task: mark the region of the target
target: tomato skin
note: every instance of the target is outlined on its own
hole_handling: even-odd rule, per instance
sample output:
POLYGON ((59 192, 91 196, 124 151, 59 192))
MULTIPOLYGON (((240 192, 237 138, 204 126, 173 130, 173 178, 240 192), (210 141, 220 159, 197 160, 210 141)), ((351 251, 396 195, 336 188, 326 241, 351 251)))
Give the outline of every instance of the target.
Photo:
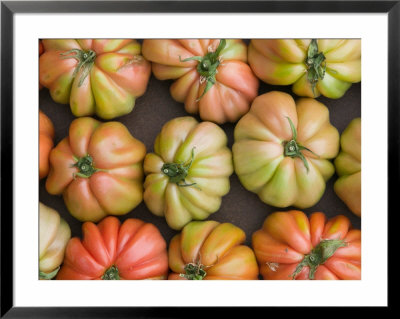
POLYGON ((361 218, 361 118, 354 118, 342 133, 340 141, 341 145, 341 150, 334 162, 338 176, 339 176, 334 185, 334 191, 346 204, 353 213, 361 218))
POLYGON ((339 132, 329 123, 329 112, 326 106, 312 98, 302 98, 295 102, 289 94, 276 91, 272 91, 257 97, 253 102, 250 111, 240 119, 234 130, 234 143, 232 148, 235 171, 244 188, 257 194, 263 202, 276 207, 284 207, 293 206, 301 208, 311 207, 319 201, 325 190, 326 182, 334 173, 334 166, 329 160, 337 155, 339 148, 339 132), (309 149, 314 153, 304 150, 300 151, 309 167, 308 171, 303 160, 299 157, 285 156, 285 144, 293 138, 293 133, 288 118, 292 121, 297 133, 297 143, 309 149))
POLYGON ((145 145, 140 141, 134 138, 123 124, 119 122, 112 122, 102 123, 90 117, 81 117, 72 122, 69 129, 69 135, 62 140, 50 153, 50 171, 46 183, 46 190, 53 195, 63 195, 64 201, 70 213, 80 221, 98 221, 108 215, 123 215, 128 213, 142 201, 143 197, 143 161, 146 151, 145 145), (95 172, 88 176, 82 175, 83 166, 79 167, 80 161, 90 155, 95 172))
POLYGON ((115 266, 118 270, 119 279, 124 280, 157 279, 166 279, 168 271, 168 259, 166 245, 165 241, 157 227, 150 223, 146 223, 138 219, 127 219, 121 224, 117 218, 109 215, 96 225, 91 222, 85 222, 82 226, 83 240, 75 237, 69 241, 66 249, 64 263, 57 275, 56 279, 61 280, 100 280, 110 267, 115 266))
POLYGON ((105 119, 112 119, 130 113, 134 107, 136 98, 144 94, 146 90, 151 71, 150 63, 141 56, 141 45, 136 40, 124 39, 48 39, 42 41, 45 51, 40 57, 39 72, 41 83, 50 90, 50 94, 55 102, 63 104, 70 104, 72 113, 77 117, 95 115, 105 119), (85 65, 89 67, 78 68, 77 52, 94 52, 95 56, 91 65, 88 61, 85 65), (83 74, 88 70, 86 78, 83 74), (69 50, 79 50, 74 52, 69 50))
POLYGON ((234 225, 229 223, 221 223, 209 220, 210 221, 192 221, 183 228, 181 233, 174 236, 169 245, 169 266, 172 271, 167 279, 172 280, 186 279, 179 275, 185 273, 185 266, 190 263, 200 263, 203 267, 207 274, 203 279, 206 280, 254 280, 258 279, 259 269, 252 249, 241 244, 245 241, 245 233, 241 229, 234 225))
POLYGON ((274 212, 266 218, 261 229, 252 234, 252 244, 263 278, 267 280, 288 280, 293 279, 300 280, 309 279, 310 268, 306 266, 293 278, 294 273, 296 268, 306 255, 311 253, 312 249, 325 240, 339 239, 344 241, 345 246, 337 249, 334 254, 317 268, 314 279, 319 280, 336 280, 340 279, 355 280, 361 279, 361 230, 353 229, 347 217, 340 215, 328 220, 324 214, 320 212, 314 213, 308 218, 303 212, 292 210, 285 212, 274 212))
POLYGON ((39 56, 43 53, 44 49, 43 45, 40 39, 39 42, 39 56))
POLYGON ((61 218, 57 211, 39 202, 39 221, 40 225, 39 230, 39 263, 40 279, 51 279, 45 277, 55 271, 56 271, 63 261, 65 249, 71 236, 71 231, 69 226, 65 220, 61 218))
POLYGON ((210 214, 215 212, 220 208, 222 197, 228 193, 230 188, 229 177, 233 173, 232 155, 230 150, 227 146, 227 137, 224 131, 216 124, 209 122, 198 122, 192 117, 178 117, 168 122, 163 126, 154 143, 154 153, 147 153, 144 162, 144 170, 146 177, 144 184, 144 201, 149 210, 157 216, 165 216, 168 225, 172 228, 178 230, 193 219, 200 220, 206 219, 210 214), (163 166, 172 163, 188 163, 192 162, 187 172, 187 176, 177 183, 171 180, 168 175, 163 172, 163 166), (191 186, 183 185, 185 184, 195 184, 191 186))
POLYGON ((53 141, 55 136, 54 126, 51 120, 39 109, 39 180, 47 176, 49 171, 49 155, 54 145, 53 141))
POLYGON ((318 52, 322 52, 325 58, 326 70, 325 75, 323 79, 319 79, 313 91, 310 83, 307 79, 307 67, 306 63, 308 50, 311 40, 309 39, 252 39, 248 48, 248 54, 249 64, 257 77, 268 84, 277 85, 293 85, 292 89, 294 93, 300 96, 313 97, 317 97, 321 95, 334 99, 341 98, 350 87, 352 83, 356 83, 361 81, 361 41, 353 39, 318 39, 318 52))
POLYGON ((247 63, 247 46, 242 40, 234 39, 226 39, 226 45, 220 54, 223 62, 217 67, 216 83, 202 96, 207 83, 201 81, 197 66, 201 62, 193 61, 180 62, 179 57, 183 60, 195 56, 204 57, 210 50, 214 52, 221 40, 195 39, 183 40, 161 39, 155 40, 145 39, 143 43, 143 54, 145 58, 152 62, 152 71, 155 77, 160 80, 175 80, 169 89, 174 100, 185 104, 185 110, 191 114, 199 113, 201 120, 210 121, 220 124, 227 122, 235 122, 248 111, 251 102, 258 94, 259 81, 255 76, 247 63))

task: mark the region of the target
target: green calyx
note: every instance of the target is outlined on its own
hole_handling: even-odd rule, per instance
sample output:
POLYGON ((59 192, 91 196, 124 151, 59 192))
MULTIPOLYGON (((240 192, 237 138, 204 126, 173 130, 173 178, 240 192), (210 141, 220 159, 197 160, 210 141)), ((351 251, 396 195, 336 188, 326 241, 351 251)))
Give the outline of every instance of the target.
POLYGON ((341 247, 344 247, 348 244, 342 240, 336 239, 331 240, 323 240, 312 250, 310 254, 306 255, 302 261, 298 265, 292 275, 293 280, 299 274, 304 267, 309 267, 310 269, 309 275, 309 279, 313 279, 318 266, 324 264, 328 258, 329 258, 335 253, 337 249, 341 247))
POLYGON ((73 49, 66 52, 60 53, 62 59, 66 59, 73 58, 77 60, 78 64, 75 69, 73 73, 74 78, 78 72, 82 69, 83 71, 80 79, 79 80, 78 87, 80 87, 81 86, 91 70, 93 66, 96 57, 96 53, 95 52, 91 50, 85 51, 77 49, 73 49))
POLYGON ((313 152, 309 149, 301 145, 296 141, 297 137, 297 133, 296 128, 295 128, 293 123, 289 117, 287 117, 288 120, 291 128, 292 134, 292 139, 289 141, 285 141, 283 142, 284 148, 284 156, 293 158, 298 157, 302 160, 307 170, 308 173, 309 169, 309 166, 307 160, 301 151, 306 150, 317 156, 319 156, 313 152))
POLYGON ((169 181, 172 183, 176 183, 178 186, 182 187, 186 187, 195 185, 196 183, 187 184, 185 180, 185 179, 192 164, 194 157, 194 149, 193 147, 191 154, 191 158, 189 162, 185 163, 166 163, 162 166, 161 170, 165 175, 169 177, 169 181))
POLYGON ((101 278, 103 280, 120 280, 119 272, 117 267, 113 265, 114 266, 109 267, 101 278))
POLYGON ((201 263, 193 264, 195 263, 190 263, 184 266, 185 273, 183 274, 178 275, 189 280, 203 280, 207 274, 205 270, 202 268, 204 267, 201 263))
POLYGON ((77 176, 85 178, 91 177, 90 176, 99 170, 93 166, 93 159, 90 155, 86 155, 86 156, 80 158, 76 158, 77 162, 73 165, 71 166, 79 168, 79 172, 74 174, 74 177, 77 176))
POLYGON ((54 278, 57 274, 60 269, 60 267, 57 267, 55 270, 49 273, 44 273, 46 272, 39 271, 39 278, 43 280, 50 280, 54 278))
POLYGON ((319 80, 323 79, 325 74, 326 68, 325 56, 322 52, 318 52, 318 47, 317 40, 313 39, 312 40, 308 48, 307 57, 305 63, 307 67, 307 78, 312 87, 313 94, 315 95, 314 89, 319 80))
POLYGON ((226 39, 221 39, 216 51, 212 52, 208 52, 205 56, 201 57, 202 56, 195 56, 181 60, 181 57, 179 56, 180 61, 183 62, 194 60, 198 61, 197 70, 200 75, 200 83, 206 82, 205 88, 202 94, 196 101, 199 101, 215 83, 216 81, 217 68, 221 63, 220 53, 224 49, 226 45, 226 39))

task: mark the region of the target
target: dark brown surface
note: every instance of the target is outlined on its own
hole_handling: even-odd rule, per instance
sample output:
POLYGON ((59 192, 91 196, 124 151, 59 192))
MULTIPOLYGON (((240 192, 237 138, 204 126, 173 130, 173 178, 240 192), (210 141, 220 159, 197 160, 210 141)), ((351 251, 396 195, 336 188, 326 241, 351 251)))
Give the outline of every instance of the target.
MULTIPOLYGON (((172 81, 159 81, 152 76, 145 94, 136 100, 136 105, 131 113, 116 119, 126 125, 133 136, 145 144, 148 152, 153 151, 153 143, 163 124, 176 117, 189 115, 185 112, 183 104, 174 101, 170 95, 169 88, 172 81)), ((246 244, 251 245, 251 234, 260 228, 265 218, 271 213, 278 210, 283 211, 291 209, 279 209, 265 204, 254 194, 246 190, 240 183, 236 175, 232 174, 230 178, 231 186, 230 192, 223 198, 220 210, 208 217, 213 220, 232 223, 243 229, 246 233, 246 244)), ((341 133, 353 118, 361 116, 361 83, 352 86, 341 99, 333 100, 322 97, 317 99, 328 107, 330 112, 330 121, 341 133)), ((56 103, 51 99, 48 90, 44 88, 39 93, 39 107, 52 121, 56 130, 55 145, 68 135, 68 128, 74 118, 68 105, 61 105, 56 103)), ((347 207, 337 196, 333 190, 333 185, 338 176, 334 175, 328 182, 324 195, 316 205, 304 210, 308 215, 313 212, 322 211, 329 217, 342 214, 348 217, 355 228, 361 228, 361 219, 351 213, 347 207)), ((48 194, 45 188, 45 180, 41 180, 39 187, 39 200, 45 204, 57 210, 70 226, 72 231, 72 236, 81 236, 81 223, 69 214, 62 197, 48 194)), ((156 225, 168 243, 177 231, 170 229, 163 218, 152 215, 143 202, 130 213, 120 217, 121 222, 127 218, 138 218, 156 225)), ((291 94, 295 98, 299 98, 291 92, 290 86, 285 87, 271 86, 261 82, 258 95, 274 90, 284 91, 291 94)), ((233 131, 236 124, 225 124, 221 126, 227 134, 230 149, 233 143, 233 131)), ((201 120, 196 114, 196 119, 201 120)))

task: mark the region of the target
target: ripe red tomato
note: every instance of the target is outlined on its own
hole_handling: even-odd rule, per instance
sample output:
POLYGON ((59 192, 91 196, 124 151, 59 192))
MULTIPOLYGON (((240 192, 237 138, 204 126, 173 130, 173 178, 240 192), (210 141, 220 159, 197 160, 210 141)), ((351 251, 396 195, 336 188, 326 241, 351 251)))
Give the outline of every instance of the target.
POLYGON ((252 237, 252 245, 259 263, 262 276, 269 280, 310 279, 323 280, 328 279, 332 280, 343 279, 352 280, 361 279, 361 230, 352 229, 349 219, 341 214, 329 220, 322 212, 313 213, 309 218, 301 211, 292 210, 287 212, 275 212, 267 217, 261 229, 255 232, 252 237))
POLYGON ((87 222, 82 225, 83 240, 74 236, 68 243, 63 264, 55 279, 62 280, 91 280, 95 279, 112 280, 165 279, 168 272, 168 260, 166 243, 156 226, 150 223, 146 223, 138 219, 127 219, 122 225, 116 217, 110 216, 104 219, 97 225, 91 222, 87 222))

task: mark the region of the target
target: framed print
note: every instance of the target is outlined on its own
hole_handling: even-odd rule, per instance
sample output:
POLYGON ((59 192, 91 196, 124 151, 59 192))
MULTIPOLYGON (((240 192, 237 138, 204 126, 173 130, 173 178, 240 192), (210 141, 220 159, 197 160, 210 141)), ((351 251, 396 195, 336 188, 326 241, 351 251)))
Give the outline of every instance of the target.
POLYGON ((393 208, 398 174, 399 36, 400 2, 394 1, 1 1, 1 317, 179 317, 192 310, 221 312, 229 306, 245 312, 257 307, 285 307, 299 311, 312 307, 389 307, 389 213, 393 208))

